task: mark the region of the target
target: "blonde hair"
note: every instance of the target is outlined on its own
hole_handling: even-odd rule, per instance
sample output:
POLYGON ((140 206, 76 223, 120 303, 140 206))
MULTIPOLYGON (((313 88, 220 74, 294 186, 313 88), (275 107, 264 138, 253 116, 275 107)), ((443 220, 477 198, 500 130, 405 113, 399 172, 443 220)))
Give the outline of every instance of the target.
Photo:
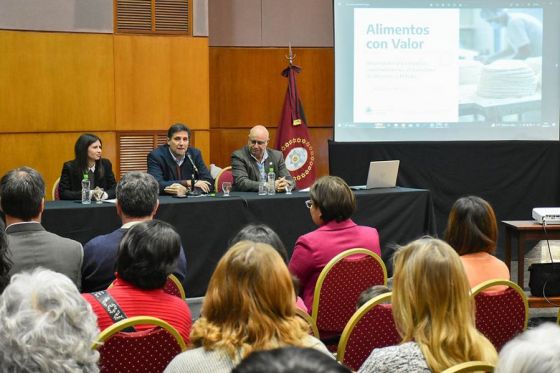
POLYGON ((208 350, 222 349, 235 361, 255 350, 269 349, 288 345, 304 347, 304 342, 307 336, 307 326, 301 318, 297 317, 295 312, 294 291, 290 274, 281 256, 269 244, 241 241, 230 248, 219 262, 211 278, 202 308, 201 317, 193 326, 191 333, 191 341, 196 348, 201 346, 208 350))
POLYGON ((474 306, 469 294, 469 284, 458 254, 445 242, 429 237, 425 237, 412 242, 398 250, 394 256, 393 315, 403 342, 414 341, 418 344, 431 370, 437 372, 463 362, 479 360, 495 363, 497 359, 496 350, 488 340, 476 330, 474 323, 474 306))

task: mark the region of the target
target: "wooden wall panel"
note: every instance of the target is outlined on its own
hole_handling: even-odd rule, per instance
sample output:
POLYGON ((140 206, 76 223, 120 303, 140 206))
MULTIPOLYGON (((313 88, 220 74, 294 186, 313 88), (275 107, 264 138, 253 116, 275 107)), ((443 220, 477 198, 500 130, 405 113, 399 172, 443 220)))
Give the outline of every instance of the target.
POLYGON ((0 31, 0 50, 2 54, 0 61, 0 90, 2 94, 0 101, 0 114, 1 132, 33 132, 78 131, 85 129, 92 131, 114 130, 115 103, 114 94, 113 35, 0 31))
POLYGON ((195 38, 183 36, 153 36, 131 35, 115 35, 115 81, 116 103, 116 130, 148 130, 167 129, 171 123, 182 122, 194 129, 208 130, 209 126, 209 99, 208 46, 206 38, 195 38))
MULTIPOLYGON (((210 159, 209 163, 213 163, 221 167, 227 166, 231 163, 230 158, 232 152, 244 146, 247 142, 249 128, 244 129, 212 129, 210 137, 210 141, 212 145, 210 159)), ((316 152, 317 166, 318 176, 329 175, 328 162, 328 140, 333 138, 333 134, 332 127, 320 128, 315 127, 310 129, 311 140, 316 152)), ((270 146, 274 147, 276 130, 275 128, 269 128, 270 136, 270 146)))
MULTIPOLYGON (((287 49, 269 48, 227 48, 211 47, 210 52, 210 103, 211 111, 210 118, 211 128, 228 128, 237 127, 248 128, 255 124, 262 124, 268 127, 277 125, 280 119, 282 105, 287 86, 287 80, 281 76, 281 72, 287 65, 287 49)), ((293 51, 296 55, 295 64, 304 68, 296 78, 309 126, 331 126, 333 122, 334 79, 333 48, 294 48, 293 51)))
POLYGON ((194 142, 193 146, 201 150, 204 161, 207 166, 211 163, 210 160, 211 155, 210 152, 211 146, 210 131, 202 131, 196 130, 193 136, 194 142))
MULTIPOLYGON (((39 171, 45 180, 47 199, 51 199, 51 189, 54 182, 60 176, 63 163, 74 158, 73 150, 75 142, 82 132, 69 133, 17 134, 0 134, 0 149, 2 149, 2 161, 0 164, 0 176, 12 169, 23 166, 29 166, 39 171)), ((110 159, 113 164, 115 174, 117 174, 116 163, 116 137, 114 132, 95 132, 103 140, 103 157, 110 159)))

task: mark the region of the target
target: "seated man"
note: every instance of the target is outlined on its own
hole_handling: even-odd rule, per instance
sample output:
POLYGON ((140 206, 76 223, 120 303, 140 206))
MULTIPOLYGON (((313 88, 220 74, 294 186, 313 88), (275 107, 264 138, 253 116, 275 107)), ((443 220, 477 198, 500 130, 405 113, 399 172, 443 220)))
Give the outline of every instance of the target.
POLYGON ((37 267, 43 267, 63 274, 70 278, 79 289, 81 288, 81 269, 83 257, 82 245, 78 242, 46 231, 40 223, 45 201, 45 186, 42 176, 34 169, 27 167, 22 167, 10 171, 0 179, 0 206, 5 215, 8 246, 8 257, 13 264, 9 273, 10 276, 23 270, 31 270, 37 267))
MULTIPOLYGON (((82 269, 83 292, 92 292, 106 289, 115 279, 114 269, 119 245, 121 239, 129 228, 140 222, 152 220, 159 206, 158 193, 159 187, 157 181, 149 174, 138 172, 131 172, 123 175, 116 188, 116 210, 123 223, 122 227, 108 234, 95 237, 84 245, 84 259, 82 269)), ((184 252, 181 247, 178 263, 174 273, 182 283, 186 273, 186 261, 184 252)))
POLYGON ((205 193, 210 192, 213 188, 213 180, 208 169, 203 161, 201 153, 199 149, 189 146, 191 136, 190 129, 182 124, 178 123, 171 126, 168 131, 167 138, 167 144, 160 146, 148 154, 147 160, 148 172, 156 179, 159 184, 159 190, 160 194, 166 193, 174 195, 186 193, 187 189, 193 190, 192 185, 192 180, 196 181, 193 187, 205 193))
POLYGON ((259 181, 264 178, 265 179, 271 165, 276 175, 276 180, 275 185, 276 191, 281 191, 285 190, 286 182, 285 178, 291 178, 289 171, 286 167, 282 153, 276 149, 267 148, 269 137, 268 129, 261 125, 257 125, 250 130, 248 144, 241 149, 237 150, 232 154, 231 159, 232 172, 234 180, 234 189, 238 191, 258 191, 259 181))
MULTIPOLYGON (((129 318, 137 316, 150 316, 160 318, 174 327, 188 344, 192 323, 190 309, 185 301, 174 295, 167 294, 163 289, 168 276, 176 267, 181 248, 179 236, 170 224, 156 220, 150 220, 136 224, 126 232, 119 245, 116 263, 117 278, 112 287, 106 290, 82 295, 90 303, 97 317, 98 325, 101 331, 123 318, 129 318), (122 309, 122 313, 110 312, 118 307, 122 309)), ((138 325, 134 327, 138 331, 149 329, 151 325, 138 325)))

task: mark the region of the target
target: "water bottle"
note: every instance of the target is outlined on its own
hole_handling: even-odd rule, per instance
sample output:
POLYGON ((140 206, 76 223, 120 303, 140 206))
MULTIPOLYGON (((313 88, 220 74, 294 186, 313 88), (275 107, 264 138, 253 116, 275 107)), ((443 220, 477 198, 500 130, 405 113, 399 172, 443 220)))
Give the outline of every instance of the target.
POLYGON ((82 194, 81 192, 82 200, 82 204, 90 204, 91 202, 90 183, 89 178, 87 173, 84 173, 83 178, 81 182, 82 188, 82 194))
POLYGON ((275 184, 276 176, 274 172, 273 163, 271 162, 269 166, 269 171, 267 175, 268 181, 268 194, 270 195, 274 195, 275 193, 275 184))

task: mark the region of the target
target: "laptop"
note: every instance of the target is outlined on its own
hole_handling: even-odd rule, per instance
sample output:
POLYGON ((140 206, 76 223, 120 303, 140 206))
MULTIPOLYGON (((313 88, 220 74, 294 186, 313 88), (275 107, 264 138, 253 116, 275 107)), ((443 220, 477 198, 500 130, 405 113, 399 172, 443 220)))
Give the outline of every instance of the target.
POLYGON ((360 190, 378 188, 387 188, 396 187, 396 182, 400 160, 389 160, 387 161, 374 161, 370 162, 369 170, 366 185, 354 186, 350 188, 360 190))

